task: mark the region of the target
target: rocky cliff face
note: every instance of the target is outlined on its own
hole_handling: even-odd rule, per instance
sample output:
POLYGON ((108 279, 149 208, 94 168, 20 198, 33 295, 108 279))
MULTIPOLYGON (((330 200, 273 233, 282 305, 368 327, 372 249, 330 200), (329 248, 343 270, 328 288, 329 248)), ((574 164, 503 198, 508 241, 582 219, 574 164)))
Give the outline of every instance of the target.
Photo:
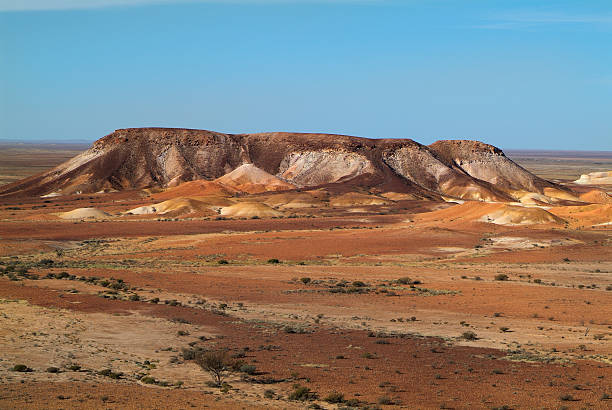
POLYGON ((439 141, 428 147, 409 139, 368 139, 341 135, 290 133, 229 134, 200 130, 157 128, 139 128, 135 129, 120 129, 96 141, 89 150, 49 171, 0 188, 0 195, 38 195, 98 192, 107 189, 137 189, 153 187, 167 187, 198 179, 211 180, 219 178, 244 164, 250 164, 287 183, 287 187, 306 187, 329 186, 354 188, 358 186, 381 192, 405 192, 422 199, 440 199, 441 195, 458 198, 497 201, 512 201, 515 189, 542 193, 543 188, 555 185, 531 174, 504 156, 500 149, 474 141, 439 141))

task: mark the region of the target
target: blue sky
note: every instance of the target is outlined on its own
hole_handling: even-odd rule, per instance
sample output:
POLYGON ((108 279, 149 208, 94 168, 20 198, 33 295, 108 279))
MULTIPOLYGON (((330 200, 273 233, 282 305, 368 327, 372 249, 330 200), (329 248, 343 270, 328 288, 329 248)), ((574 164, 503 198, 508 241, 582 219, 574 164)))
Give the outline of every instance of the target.
POLYGON ((271 131, 327 132, 372 137, 408 137, 423 143, 452 138, 478 139, 504 148, 612 150, 612 1, 502 0, 272 0, 192 1, 112 0, 0 0, 0 139, 27 140, 94 140, 118 128, 148 126, 200 128, 233 133, 271 131))

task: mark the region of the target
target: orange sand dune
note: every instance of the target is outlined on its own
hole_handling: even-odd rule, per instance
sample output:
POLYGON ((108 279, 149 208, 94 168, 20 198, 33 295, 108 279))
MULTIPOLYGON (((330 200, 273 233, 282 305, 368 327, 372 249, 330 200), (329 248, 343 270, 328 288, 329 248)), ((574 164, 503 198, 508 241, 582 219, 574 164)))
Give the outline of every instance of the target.
POLYGON ((243 164, 229 173, 215 180, 218 183, 231 189, 248 193, 259 193, 271 191, 278 191, 294 189, 295 186, 282 180, 275 176, 268 173, 252 164, 243 164))
POLYGON ((578 197, 584 202, 592 203, 607 204, 612 204, 612 197, 604 191, 602 190, 595 189, 582 194, 578 197))
POLYGON ((60 218, 65 219, 101 219, 106 218, 110 216, 109 214, 100 210, 96 208, 78 208, 71 211, 60 214, 60 218))
POLYGON ((153 197, 156 200, 164 200, 183 197, 226 196, 231 196, 237 191, 213 181, 199 180, 192 181, 186 182, 176 187, 168 189, 160 193, 154 194, 153 197))
POLYGON ((592 205, 578 206, 571 206, 557 207, 550 209, 551 213, 560 217, 568 221, 571 226, 587 227, 593 225, 607 226, 612 226, 612 204, 590 204, 592 205))
POLYGON ((321 207, 326 205, 323 199, 327 198, 327 193, 294 192, 284 192, 282 193, 270 195, 264 198, 262 202, 272 207, 293 208, 304 208, 321 207))
POLYGON ((416 216, 416 219, 423 223, 448 224, 457 224, 475 222, 482 222, 493 223, 503 225, 521 225, 544 224, 552 223, 559 224, 565 223, 562 219, 541 208, 531 207, 527 207, 497 203, 467 202, 462 204, 431 212, 421 214, 416 216))
POLYGON ((127 214, 140 215, 156 214, 161 215, 175 215, 197 213, 207 215, 216 215, 216 212, 211 209, 212 207, 210 203, 191 198, 173 198, 160 203, 136 208, 130 210, 126 212, 127 214))
POLYGON ((387 199, 373 195, 370 195, 353 192, 351 192, 335 197, 330 200, 330 205, 340 207, 362 206, 367 205, 386 205, 391 203, 391 201, 387 199))
POLYGON ((257 218, 264 217, 269 217, 282 216, 281 212, 277 211, 265 204, 257 202, 241 202, 221 209, 220 213, 222 216, 250 218, 257 217, 257 218))

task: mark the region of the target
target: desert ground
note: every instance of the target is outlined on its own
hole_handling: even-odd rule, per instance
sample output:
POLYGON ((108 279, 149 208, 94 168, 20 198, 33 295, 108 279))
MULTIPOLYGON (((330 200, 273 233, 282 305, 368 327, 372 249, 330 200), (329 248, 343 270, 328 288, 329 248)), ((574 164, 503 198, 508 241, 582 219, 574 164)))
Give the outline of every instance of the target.
MULTIPOLYGON (((342 192, 330 189, 290 190, 262 174, 257 186, 234 171, 220 186, 193 181, 169 188, 0 198, 0 408, 307 408, 427 408, 486 409, 577 408, 604 409, 612 407, 612 225, 611 184, 571 184, 583 174, 612 170, 612 157, 521 152, 508 155, 536 175, 565 184, 591 200, 530 208, 494 202, 421 200, 402 194, 384 195, 361 190, 342 192), (225 351, 234 363, 221 388, 211 385, 211 377, 192 360, 200 351, 225 351)), ((27 147, 0 153, 0 173, 4 184, 35 174, 75 156, 74 146, 27 147)), ((240 167, 239 171, 252 176, 255 171, 240 167)))

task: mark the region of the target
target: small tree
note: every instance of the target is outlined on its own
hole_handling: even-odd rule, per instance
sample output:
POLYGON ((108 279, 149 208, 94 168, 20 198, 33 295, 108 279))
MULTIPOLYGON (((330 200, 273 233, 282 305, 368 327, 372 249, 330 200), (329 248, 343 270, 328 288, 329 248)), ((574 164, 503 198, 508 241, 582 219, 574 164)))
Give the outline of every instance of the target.
POLYGON ((226 373, 229 369, 230 365, 226 351, 208 351, 197 354, 194 360, 200 367, 211 375, 216 386, 221 386, 226 373))

